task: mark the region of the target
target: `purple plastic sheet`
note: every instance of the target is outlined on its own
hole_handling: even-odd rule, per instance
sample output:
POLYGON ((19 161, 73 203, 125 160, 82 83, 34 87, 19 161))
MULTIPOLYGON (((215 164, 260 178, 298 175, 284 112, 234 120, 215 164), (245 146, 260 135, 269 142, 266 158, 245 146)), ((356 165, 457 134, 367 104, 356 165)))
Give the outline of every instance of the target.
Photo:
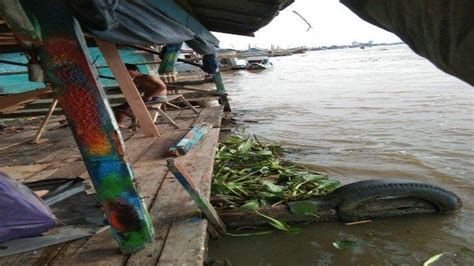
POLYGON ((15 239, 36 236, 53 228, 56 224, 56 219, 47 205, 28 188, 19 182, 10 178, 5 174, 0 172, 0 242, 15 239))

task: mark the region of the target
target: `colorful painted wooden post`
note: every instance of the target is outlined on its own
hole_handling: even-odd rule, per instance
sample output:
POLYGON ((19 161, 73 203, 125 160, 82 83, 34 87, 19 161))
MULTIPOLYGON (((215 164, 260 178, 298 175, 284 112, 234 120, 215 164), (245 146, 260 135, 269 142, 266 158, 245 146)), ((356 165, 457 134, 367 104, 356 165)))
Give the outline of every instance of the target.
POLYGON ((227 112, 231 112, 230 104, 229 103, 225 89, 224 83, 220 72, 218 72, 212 76, 212 78, 215 83, 217 91, 219 94, 220 98, 219 103, 224 106, 224 111, 227 112))
MULTIPOLYGON (((142 199, 136 189, 134 182, 134 174, 125 154, 124 143, 103 89, 97 81, 96 71, 92 68, 85 41, 77 21, 75 21, 66 5, 67 1, 57 0, 31 0, 23 2, 23 8, 34 27, 36 36, 25 35, 21 28, 11 27, 21 41, 32 42, 37 49, 47 80, 52 86, 56 97, 66 116, 91 178, 104 212, 111 226, 112 232, 118 242, 123 253, 131 253, 142 249, 146 243, 151 241, 153 236, 153 229, 150 217, 142 199)), ((18 10, 12 9, 5 12, 18 12, 18 10)), ((19 23, 8 23, 12 26, 19 23)))
POLYGON ((179 43, 177 44, 170 44, 166 45, 166 50, 164 54, 158 70, 159 73, 163 78, 165 82, 173 82, 176 80, 175 77, 176 76, 175 69, 175 64, 177 61, 178 57, 182 44, 183 43, 179 43))

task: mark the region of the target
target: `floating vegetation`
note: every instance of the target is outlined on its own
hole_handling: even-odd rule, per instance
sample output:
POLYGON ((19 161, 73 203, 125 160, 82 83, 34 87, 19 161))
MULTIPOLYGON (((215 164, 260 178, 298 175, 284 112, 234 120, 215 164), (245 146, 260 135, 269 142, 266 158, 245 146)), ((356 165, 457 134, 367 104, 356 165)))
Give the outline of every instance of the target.
MULTIPOLYGON (((340 185, 339 181, 329 180, 327 176, 315 172, 283 160, 285 149, 275 143, 264 143, 255 136, 243 137, 236 135, 231 135, 219 144, 215 159, 214 173, 212 191, 214 202, 218 202, 218 208, 239 208, 251 211, 258 211, 261 207, 275 205, 286 202, 302 201, 325 195, 333 191, 340 185)), ((311 203, 306 202, 295 208, 295 212, 317 215, 311 207, 311 203)), ((288 229, 284 224, 279 224, 258 213, 281 230, 288 229)))

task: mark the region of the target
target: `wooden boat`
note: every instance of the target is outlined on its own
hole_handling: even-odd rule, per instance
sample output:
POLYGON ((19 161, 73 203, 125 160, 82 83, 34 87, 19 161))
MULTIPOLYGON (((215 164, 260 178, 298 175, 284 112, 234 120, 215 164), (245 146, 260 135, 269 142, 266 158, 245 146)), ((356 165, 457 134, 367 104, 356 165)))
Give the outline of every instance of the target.
POLYGON ((222 58, 220 61, 220 67, 221 71, 235 70, 239 70, 246 69, 247 65, 247 64, 246 60, 242 59, 234 58, 222 58))
POLYGON ((267 56, 263 57, 252 57, 247 59, 248 65, 247 63, 246 69, 249 70, 262 70, 267 69, 273 67, 273 65, 269 60, 267 56))

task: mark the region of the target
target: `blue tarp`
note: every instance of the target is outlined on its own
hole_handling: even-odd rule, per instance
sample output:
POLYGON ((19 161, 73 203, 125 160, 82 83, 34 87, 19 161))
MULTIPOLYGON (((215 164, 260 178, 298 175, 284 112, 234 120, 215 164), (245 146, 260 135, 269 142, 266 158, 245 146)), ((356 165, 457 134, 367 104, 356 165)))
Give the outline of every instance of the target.
POLYGON ((57 223, 56 219, 47 205, 28 188, 19 182, 10 178, 5 174, 0 172, 0 242, 20 238, 36 236, 53 228, 57 223))

